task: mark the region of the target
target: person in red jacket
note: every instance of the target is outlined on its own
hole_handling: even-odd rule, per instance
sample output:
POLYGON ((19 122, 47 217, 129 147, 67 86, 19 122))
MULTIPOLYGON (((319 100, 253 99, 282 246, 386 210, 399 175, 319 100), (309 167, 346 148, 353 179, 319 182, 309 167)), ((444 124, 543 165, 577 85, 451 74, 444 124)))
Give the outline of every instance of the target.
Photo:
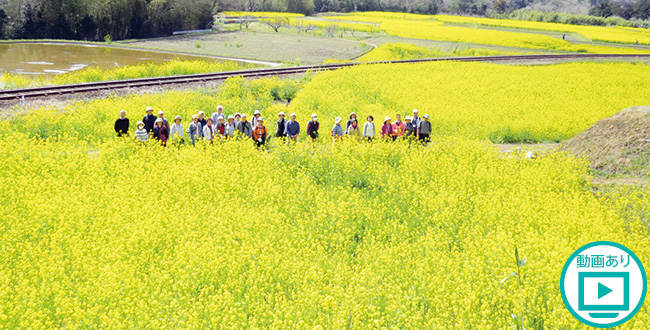
POLYGON ((255 141, 258 148, 263 146, 265 145, 265 141, 267 137, 267 131, 264 125, 263 124, 263 119, 264 118, 260 117, 257 120, 257 124, 254 129, 253 132, 253 138, 255 141))
POLYGON ((154 131, 154 138, 160 140, 162 146, 166 146, 166 143, 169 137, 169 130, 164 124, 164 120, 163 122, 162 118, 158 118, 155 122, 154 131))

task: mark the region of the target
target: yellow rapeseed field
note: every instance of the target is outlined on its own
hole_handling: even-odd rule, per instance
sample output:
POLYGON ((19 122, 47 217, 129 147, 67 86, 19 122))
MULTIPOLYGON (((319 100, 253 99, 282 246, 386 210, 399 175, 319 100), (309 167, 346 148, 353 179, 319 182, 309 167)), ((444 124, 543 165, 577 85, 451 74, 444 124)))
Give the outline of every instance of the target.
POLYGON ((496 50, 477 48, 457 48, 450 51, 446 51, 405 43, 386 43, 380 45, 361 57, 355 61, 366 62, 409 59, 428 58, 455 57, 478 56, 513 55, 519 55, 523 53, 509 52, 504 52, 496 50))
MULTIPOLYGON (((458 42, 528 49, 548 50, 558 52, 599 53, 638 54, 648 53, 648 50, 629 48, 582 44, 573 44, 567 41, 550 36, 532 33, 505 31, 490 29, 480 29, 468 27, 446 25, 443 21, 435 20, 436 16, 418 15, 405 16, 399 13, 383 14, 372 12, 356 13, 348 16, 342 15, 331 17, 339 20, 362 21, 379 23, 379 28, 388 34, 405 38, 423 39, 441 41, 458 42)), ((633 32, 627 29, 620 28, 620 34, 623 38, 633 32)), ((616 31, 611 33, 618 35, 616 31)), ((444 15, 440 17, 446 19, 444 15)))
MULTIPOLYGON (((592 191, 588 163, 564 153, 548 154, 531 161, 519 153, 506 157, 484 139, 508 126, 520 135, 528 129, 531 137, 546 138, 570 136, 587 124, 626 104, 639 102, 648 94, 646 65, 620 64, 569 64, 539 67, 515 67, 487 64, 438 63, 417 65, 365 66, 310 76, 298 81, 273 79, 247 81, 239 77, 226 81, 219 90, 174 91, 72 103, 62 109, 33 109, 0 123, 0 306, 0 328, 13 329, 340 329, 512 329, 514 314, 529 329, 587 329, 565 309, 558 288, 563 263, 576 248, 596 240, 616 241, 632 249, 646 266, 650 261, 647 226, 638 215, 621 216, 623 209, 648 203, 645 195, 621 194, 608 201, 592 191), (227 114, 261 109, 272 134, 277 110, 296 111, 303 130, 309 113, 317 112, 322 120, 320 143, 305 142, 304 134, 295 146, 271 141, 268 150, 257 150, 251 141, 161 147, 154 141, 140 145, 131 138, 115 138, 112 125, 120 109, 126 109, 133 126, 147 105, 166 112, 167 119, 179 113, 186 125, 190 115, 202 110, 209 115, 221 103, 227 114), (326 136, 334 118, 356 109, 361 116, 406 113, 415 106, 432 115, 437 133, 429 147, 405 143, 358 143, 347 139, 333 145, 326 136), (516 266, 514 249, 528 262, 520 269, 516 266), (297 98, 287 107, 276 100, 291 97, 297 90, 297 98)), ((644 329, 650 327, 650 313, 645 308, 620 329, 644 329)))
POLYGON ((291 111, 307 115, 314 111, 329 119, 338 116, 346 117, 351 111, 362 115, 361 123, 365 122, 365 116, 371 114, 377 119, 397 114, 408 115, 412 109, 419 109, 421 116, 426 113, 431 115, 435 135, 455 134, 498 142, 542 141, 563 141, 583 131, 597 121, 630 106, 647 104, 650 90, 646 77, 650 76, 650 66, 643 64, 619 63, 571 63, 542 66, 515 66, 480 63, 435 62, 419 64, 383 65, 361 66, 342 71, 321 73, 303 89, 289 107, 291 111))
POLYGON ((641 44, 650 44, 650 35, 646 29, 619 27, 586 26, 544 22, 520 21, 514 20, 468 17, 445 15, 435 15, 435 19, 440 21, 453 23, 474 24, 485 26, 503 27, 556 32, 576 33, 594 41, 598 41, 622 43, 628 43, 632 44, 637 42, 641 44))

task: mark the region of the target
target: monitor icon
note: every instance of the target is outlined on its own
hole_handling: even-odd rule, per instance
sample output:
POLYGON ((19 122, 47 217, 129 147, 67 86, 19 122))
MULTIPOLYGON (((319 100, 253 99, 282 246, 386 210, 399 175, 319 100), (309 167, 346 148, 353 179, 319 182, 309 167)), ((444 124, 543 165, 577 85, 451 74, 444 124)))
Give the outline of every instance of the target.
POLYGON ((629 311, 630 307, 629 287, 630 285, 629 272, 580 272, 578 275, 578 296, 579 300, 578 311, 594 311, 589 313, 589 317, 601 319, 605 318, 615 318, 619 315, 618 311, 629 311))

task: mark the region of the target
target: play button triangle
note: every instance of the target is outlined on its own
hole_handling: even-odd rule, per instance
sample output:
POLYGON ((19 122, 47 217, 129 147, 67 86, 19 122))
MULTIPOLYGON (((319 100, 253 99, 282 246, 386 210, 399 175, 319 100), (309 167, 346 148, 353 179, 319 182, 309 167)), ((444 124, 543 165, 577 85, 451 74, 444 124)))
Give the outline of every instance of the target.
POLYGON ((603 298, 601 297, 605 296, 613 291, 613 290, 604 285, 600 283, 598 283, 598 299, 603 298))

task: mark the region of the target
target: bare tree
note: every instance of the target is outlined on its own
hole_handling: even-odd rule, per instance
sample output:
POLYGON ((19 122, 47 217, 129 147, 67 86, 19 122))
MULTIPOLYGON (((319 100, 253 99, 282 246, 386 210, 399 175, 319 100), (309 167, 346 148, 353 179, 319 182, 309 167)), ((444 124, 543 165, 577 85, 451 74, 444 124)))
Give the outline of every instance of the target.
POLYGON ((337 31, 337 27, 333 24, 330 24, 326 26, 325 30, 326 34, 330 37, 334 37, 337 31))
POLYGON ((276 18, 271 18, 262 20, 263 22, 272 28, 275 32, 279 32, 279 29, 288 25, 288 19, 284 17, 274 17, 276 18))
POLYGON ((251 16, 243 16, 245 17, 240 17, 240 30, 244 27, 247 29, 249 29, 250 24, 255 21, 257 19, 251 16))

